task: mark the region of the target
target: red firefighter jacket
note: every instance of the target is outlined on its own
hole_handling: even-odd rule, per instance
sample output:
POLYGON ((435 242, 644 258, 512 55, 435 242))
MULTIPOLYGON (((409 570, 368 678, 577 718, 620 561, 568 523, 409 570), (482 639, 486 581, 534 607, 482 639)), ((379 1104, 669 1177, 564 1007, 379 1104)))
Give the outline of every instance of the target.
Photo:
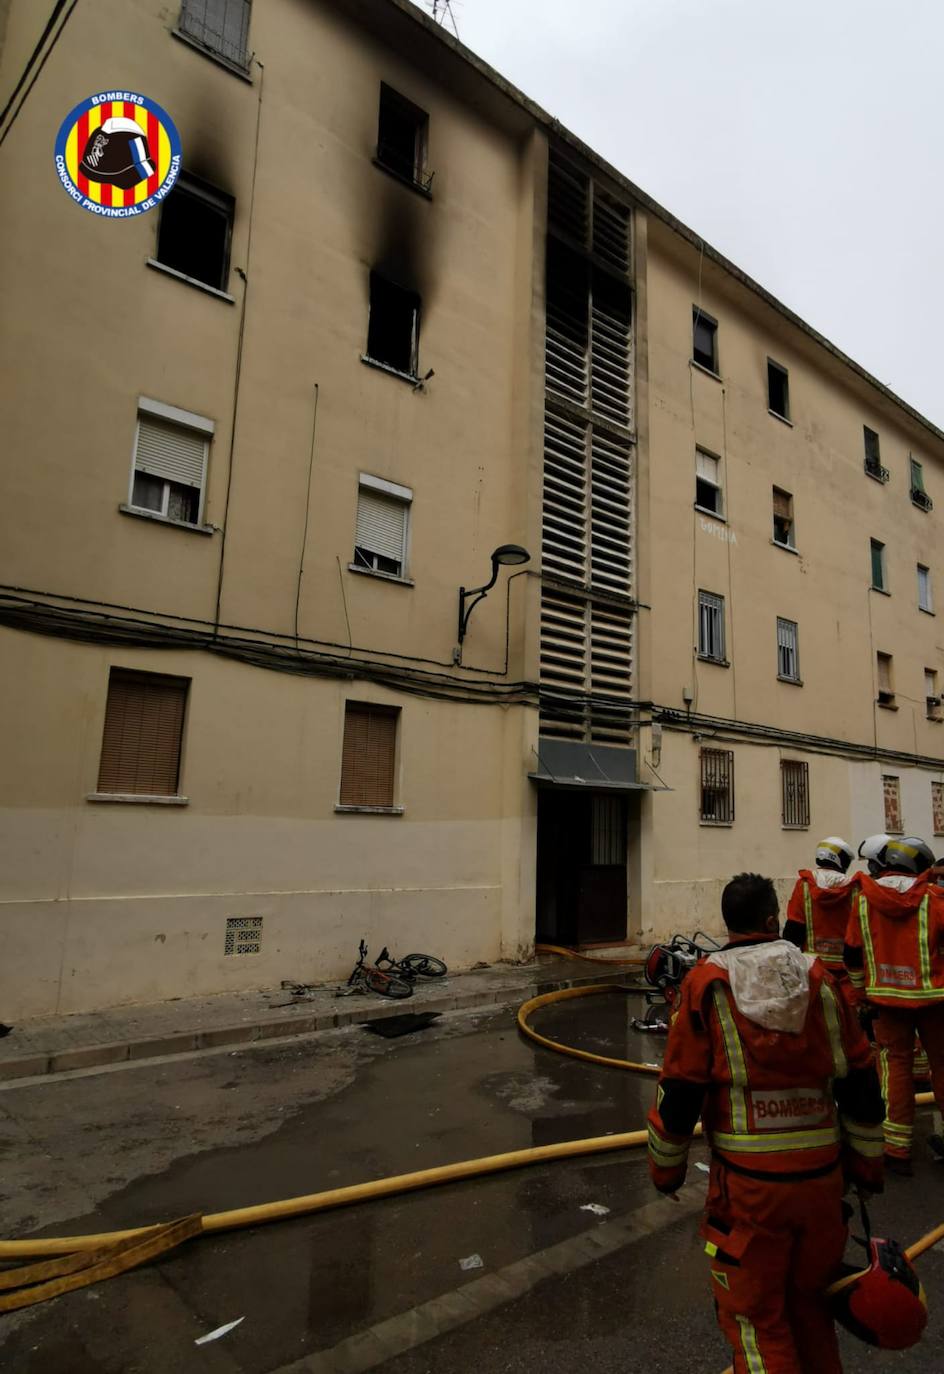
POLYGON ((869 1046, 854 1014, 821 962, 772 937, 755 937, 731 942, 724 950, 703 960, 686 976, 670 1027, 656 1101, 649 1114, 649 1160, 652 1179, 659 1191, 673 1192, 684 1182, 691 1138, 700 1115, 713 1154, 733 1170, 772 1182, 816 1177, 843 1163, 848 1178, 875 1191, 881 1189, 884 1105, 869 1046), (765 997, 756 996, 759 977, 765 997))
POLYGON ((820 887, 813 872, 809 870, 801 870, 788 904, 783 937, 802 950, 816 954, 835 976, 846 977, 843 962, 843 947, 853 899, 858 890, 858 874, 833 887, 820 887))
POLYGON ((863 875, 846 932, 844 958, 852 987, 870 1002, 884 1006, 916 1009, 944 1002, 944 891, 921 877, 903 893, 863 875))

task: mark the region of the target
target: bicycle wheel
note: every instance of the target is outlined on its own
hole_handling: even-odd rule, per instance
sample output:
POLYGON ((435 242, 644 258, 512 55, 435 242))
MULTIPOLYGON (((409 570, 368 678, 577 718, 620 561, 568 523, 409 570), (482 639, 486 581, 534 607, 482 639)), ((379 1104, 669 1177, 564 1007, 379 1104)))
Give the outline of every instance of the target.
POLYGON ((413 985, 401 979, 387 974, 377 969, 364 969, 364 980, 369 988, 375 993, 389 998, 400 999, 411 997, 413 993, 413 985))
POLYGON ((406 956, 399 962, 402 968, 422 977, 433 978, 439 978, 447 975, 447 965, 441 960, 433 956, 413 953, 406 956))

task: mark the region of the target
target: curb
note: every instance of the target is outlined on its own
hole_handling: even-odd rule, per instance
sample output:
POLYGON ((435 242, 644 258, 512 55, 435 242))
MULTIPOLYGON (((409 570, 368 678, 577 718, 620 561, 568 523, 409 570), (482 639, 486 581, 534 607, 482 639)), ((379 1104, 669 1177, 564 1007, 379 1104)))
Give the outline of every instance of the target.
MULTIPOLYGON (((163 1036, 138 1038, 42 1053, 26 1053, 0 1061, 0 1082, 36 1077, 210 1049, 257 1043, 269 1039, 294 1037, 403 1014, 403 1003, 382 1002, 337 1010, 332 1013, 308 1013, 294 1017, 266 1018, 208 1030, 189 1030, 163 1036)), ((478 1007, 515 1005, 541 993, 602 982, 621 982, 631 975, 630 969, 615 973, 595 972, 592 976, 553 980, 533 979, 527 983, 439 997, 432 995, 422 998, 419 1009, 444 1012, 478 1007)))

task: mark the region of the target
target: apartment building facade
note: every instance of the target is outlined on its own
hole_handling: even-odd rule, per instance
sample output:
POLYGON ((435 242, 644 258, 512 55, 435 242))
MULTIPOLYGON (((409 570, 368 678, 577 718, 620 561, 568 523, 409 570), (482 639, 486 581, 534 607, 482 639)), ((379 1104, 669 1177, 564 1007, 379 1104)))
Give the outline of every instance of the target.
MULTIPOLYGON (((944 830, 933 607, 935 487, 944 488, 944 438, 408 3, 346 0, 107 1, 71 16, 0 149, 5 195, 3 278, 7 444, 0 597, 4 674, 0 1004, 9 1018, 342 975, 359 941, 434 952, 455 966, 529 956, 536 938, 602 947, 717 923, 717 892, 732 870, 759 867, 786 883, 823 831, 864 835, 895 819, 910 831, 944 830), (170 113, 183 144, 182 176, 162 207, 120 222, 84 211, 61 192, 51 161, 58 122, 92 92, 109 93, 116 77, 170 113)), ((11 92, 41 33, 33 7, 12 2, 0 32, 0 91, 11 92)), ((137 118, 133 105, 109 101, 113 117, 137 118)))

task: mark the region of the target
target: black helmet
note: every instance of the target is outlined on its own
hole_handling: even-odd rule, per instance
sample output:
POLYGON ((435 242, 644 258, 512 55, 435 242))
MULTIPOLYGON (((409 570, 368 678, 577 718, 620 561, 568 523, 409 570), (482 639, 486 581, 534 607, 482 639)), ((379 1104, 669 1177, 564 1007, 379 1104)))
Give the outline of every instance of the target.
POLYGON ((155 173, 155 169, 145 132, 136 121, 125 117, 111 117, 90 134, 81 158, 80 170, 89 181, 111 184, 129 190, 155 173))

